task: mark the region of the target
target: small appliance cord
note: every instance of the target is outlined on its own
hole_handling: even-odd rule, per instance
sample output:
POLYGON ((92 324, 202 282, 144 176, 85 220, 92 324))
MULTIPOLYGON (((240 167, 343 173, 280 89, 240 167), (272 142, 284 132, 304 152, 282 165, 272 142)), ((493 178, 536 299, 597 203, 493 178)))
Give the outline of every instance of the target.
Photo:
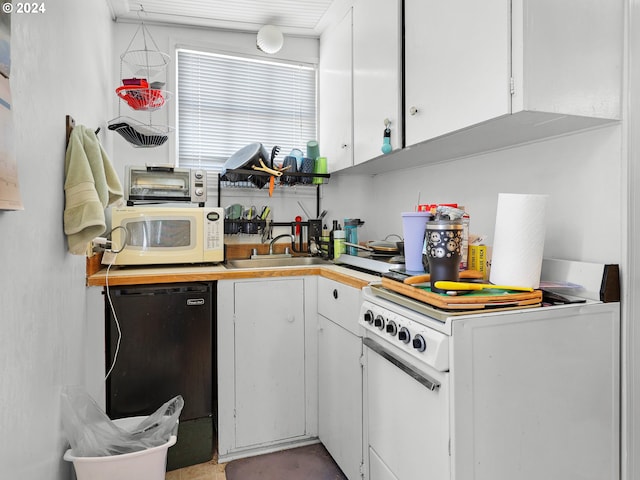
POLYGON ((122 246, 119 250, 113 252, 114 254, 108 266, 106 271, 105 284, 106 294, 109 305, 118 333, 118 337, 116 347, 111 365, 105 376, 104 381, 108 379, 115 366, 119 352, 122 337, 122 333, 120 324, 110 295, 109 278, 110 269, 114 264, 118 254, 127 246, 128 232, 124 227, 120 226, 113 229, 109 232, 109 236, 116 228, 123 228, 125 231, 125 239, 122 246))

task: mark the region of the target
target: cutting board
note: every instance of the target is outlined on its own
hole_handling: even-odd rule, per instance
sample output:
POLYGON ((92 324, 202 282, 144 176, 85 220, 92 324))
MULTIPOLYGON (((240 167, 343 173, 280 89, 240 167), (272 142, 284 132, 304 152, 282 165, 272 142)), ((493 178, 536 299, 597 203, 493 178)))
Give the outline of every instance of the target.
POLYGON ((382 276, 382 286, 388 289, 436 307, 447 310, 475 310, 494 307, 500 307, 527 306, 540 304, 542 300, 542 293, 539 289, 532 292, 521 292, 493 289, 486 289, 455 296, 431 292, 430 287, 409 285, 382 276))

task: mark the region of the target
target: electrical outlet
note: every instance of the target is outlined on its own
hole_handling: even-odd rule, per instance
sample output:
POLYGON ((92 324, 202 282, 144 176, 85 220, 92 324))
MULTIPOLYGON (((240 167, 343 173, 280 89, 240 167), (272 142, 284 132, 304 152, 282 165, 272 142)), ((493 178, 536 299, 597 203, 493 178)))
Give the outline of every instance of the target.
POLYGON ((107 265, 111 265, 116 262, 115 261, 117 256, 117 254, 110 250, 105 250, 105 251, 102 258, 102 264, 107 265))

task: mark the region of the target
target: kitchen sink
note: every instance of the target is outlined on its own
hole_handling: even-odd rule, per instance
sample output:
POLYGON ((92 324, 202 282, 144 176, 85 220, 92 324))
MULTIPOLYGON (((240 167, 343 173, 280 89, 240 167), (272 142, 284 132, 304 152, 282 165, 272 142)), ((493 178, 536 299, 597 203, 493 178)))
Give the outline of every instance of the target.
POLYGON ((224 265, 228 268, 260 268, 281 267, 296 266, 319 265, 326 265, 332 263, 319 257, 306 256, 294 257, 277 257, 270 258, 266 256, 264 257, 249 259, 239 259, 227 260, 224 265))

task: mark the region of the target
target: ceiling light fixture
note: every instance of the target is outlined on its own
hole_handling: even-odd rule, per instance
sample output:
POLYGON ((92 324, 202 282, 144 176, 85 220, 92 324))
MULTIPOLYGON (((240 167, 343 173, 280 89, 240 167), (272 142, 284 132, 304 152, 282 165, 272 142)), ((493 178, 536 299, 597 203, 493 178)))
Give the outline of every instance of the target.
POLYGON ((266 25, 261 27, 257 34, 257 48, 267 54, 275 54, 282 48, 284 40, 283 34, 278 27, 271 25, 266 25))

